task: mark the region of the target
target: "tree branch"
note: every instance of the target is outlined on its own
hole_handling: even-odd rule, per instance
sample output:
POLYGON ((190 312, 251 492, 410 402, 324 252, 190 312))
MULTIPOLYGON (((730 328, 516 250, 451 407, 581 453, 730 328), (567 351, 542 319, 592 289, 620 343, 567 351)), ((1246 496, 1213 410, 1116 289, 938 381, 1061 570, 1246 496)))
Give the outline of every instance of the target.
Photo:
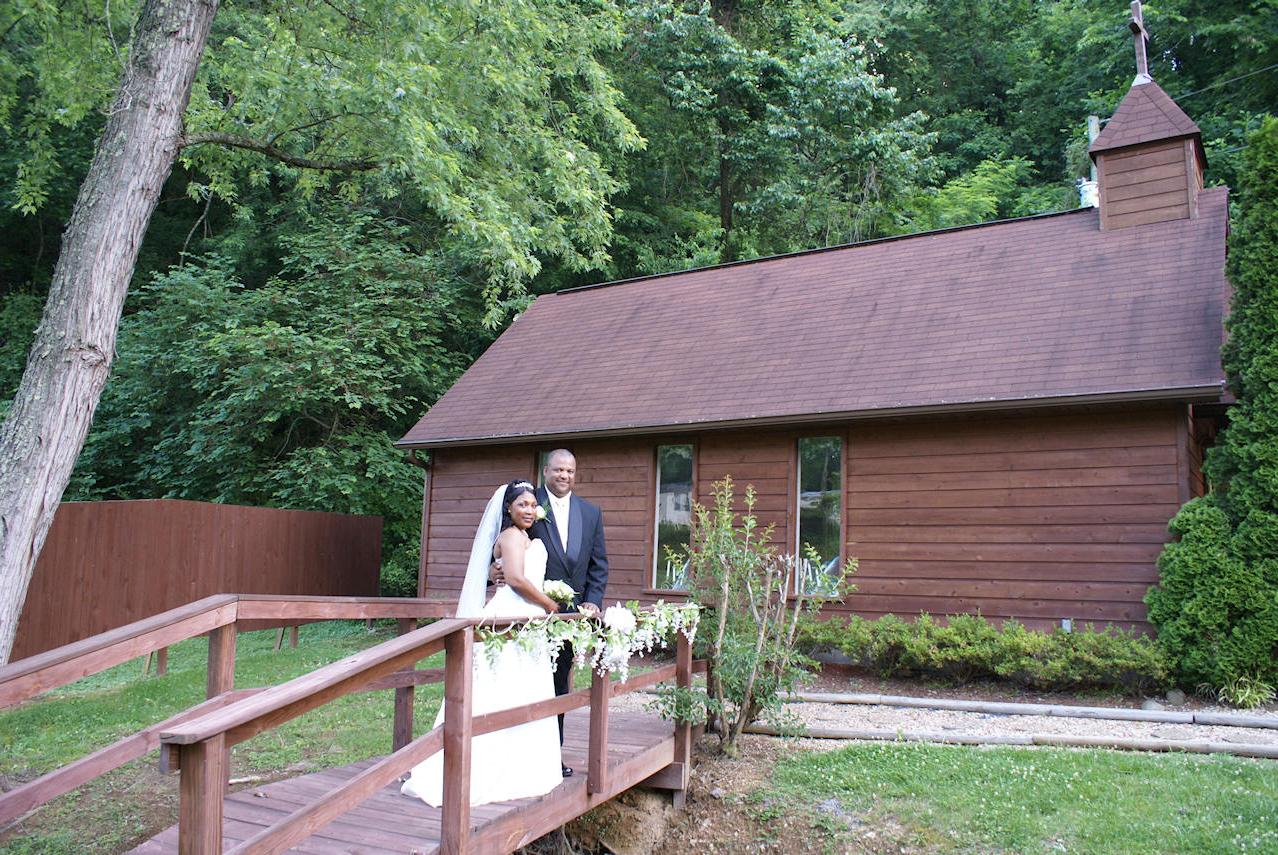
POLYGON ((379 167, 381 162, 370 160, 322 161, 292 154, 269 143, 231 134, 216 132, 207 132, 193 135, 184 135, 179 141, 179 148, 185 148, 207 144, 214 144, 254 151, 291 166, 299 168, 326 171, 348 172, 369 171, 379 167))

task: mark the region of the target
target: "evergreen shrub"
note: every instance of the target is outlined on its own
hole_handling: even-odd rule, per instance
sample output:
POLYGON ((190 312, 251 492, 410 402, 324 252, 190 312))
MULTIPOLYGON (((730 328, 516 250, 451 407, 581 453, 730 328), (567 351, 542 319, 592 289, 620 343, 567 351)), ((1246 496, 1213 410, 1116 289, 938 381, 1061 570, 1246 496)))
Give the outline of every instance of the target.
POLYGON ((925 614, 911 622, 890 614, 874 621, 855 616, 803 621, 796 641, 804 652, 839 651, 855 665, 883 677, 933 676, 961 684, 983 679, 1007 682, 1028 689, 1047 691, 1094 689, 1115 689, 1134 694, 1161 690, 1168 684, 1169 664, 1161 648, 1153 639, 1111 627, 1099 631, 1090 624, 1071 632, 1056 629, 1048 633, 1030 630, 1016 621, 1006 621, 1001 628, 978 615, 954 615, 944 625, 925 614))
POLYGON ((1214 489, 1207 495, 1187 502, 1169 526, 1179 539, 1167 545, 1158 560, 1160 583, 1146 595, 1150 619, 1182 685, 1220 690, 1240 685, 1258 690, 1224 692, 1248 705, 1278 684, 1278 120, 1269 116, 1248 140, 1240 197, 1240 213, 1232 233, 1227 270, 1234 290, 1223 362, 1236 403, 1229 413, 1230 423, 1207 454, 1204 468, 1214 489))

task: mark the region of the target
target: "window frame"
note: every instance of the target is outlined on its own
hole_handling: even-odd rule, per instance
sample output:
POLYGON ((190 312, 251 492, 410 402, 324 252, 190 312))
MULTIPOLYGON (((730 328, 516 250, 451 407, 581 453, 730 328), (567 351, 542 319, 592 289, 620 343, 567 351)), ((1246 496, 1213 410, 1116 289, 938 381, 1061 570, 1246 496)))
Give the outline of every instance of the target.
MULTIPOLYGON (((802 455, 800 445, 806 439, 835 439, 839 441, 839 507, 838 564, 841 568, 846 561, 848 521, 847 506, 850 441, 847 430, 833 430, 829 432, 814 432, 796 435, 790 451, 793 455, 790 476, 792 491, 790 498, 790 511, 792 515, 788 543, 796 561, 801 560, 802 542, 800 538, 802 487, 802 455)), ((795 572, 790 586, 789 597, 799 596, 800 574, 795 572)))
POLYGON ((658 546, 658 503, 660 448, 668 446, 688 446, 691 450, 691 479, 689 491, 690 501, 697 501, 699 493, 698 443, 693 438, 676 438, 662 439, 653 443, 649 458, 652 469, 648 478, 647 503, 648 518, 647 533, 648 545, 644 577, 643 594, 683 597, 690 593, 685 589, 657 587, 657 563, 660 557, 658 546))

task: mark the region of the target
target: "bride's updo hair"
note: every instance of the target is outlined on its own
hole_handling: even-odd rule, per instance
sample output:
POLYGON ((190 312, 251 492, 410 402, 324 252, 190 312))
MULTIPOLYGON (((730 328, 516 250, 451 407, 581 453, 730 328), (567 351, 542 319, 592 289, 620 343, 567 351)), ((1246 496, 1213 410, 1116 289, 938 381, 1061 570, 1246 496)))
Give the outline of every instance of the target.
POLYGON ((510 507, 515 500, 524 493, 530 493, 535 497, 535 486, 526 479, 515 479, 508 483, 504 496, 502 506, 502 517, 500 529, 502 531, 513 525, 513 520, 510 514, 510 507))

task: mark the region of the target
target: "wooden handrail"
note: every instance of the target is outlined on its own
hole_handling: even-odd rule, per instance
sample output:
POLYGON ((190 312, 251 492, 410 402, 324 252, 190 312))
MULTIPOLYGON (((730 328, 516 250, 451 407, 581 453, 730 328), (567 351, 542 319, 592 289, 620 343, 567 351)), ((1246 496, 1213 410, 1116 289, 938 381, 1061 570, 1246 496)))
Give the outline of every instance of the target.
MULTIPOLYGON (((441 852, 462 853, 469 847, 469 754, 473 737, 590 705, 591 713, 587 788, 593 795, 607 790, 608 699, 674 678, 682 685, 690 684, 691 674, 704 669, 704 662, 692 662, 686 640, 681 635, 677 662, 618 683, 594 673, 591 689, 473 718, 470 714, 470 678, 476 620, 447 619, 410 631, 417 617, 446 615, 452 604, 422 599, 306 597, 228 594, 211 597, 0 669, 0 708, 199 634, 210 634, 207 701, 0 796, 0 822, 12 818, 161 745, 165 763, 182 767, 179 848, 184 853, 221 852, 223 803, 230 747, 341 696, 386 688, 398 689, 395 751, 340 787, 237 847, 235 852, 284 851, 357 804, 442 747, 446 767, 441 852), (232 692, 237 622, 298 621, 372 617, 400 619, 399 637, 271 688, 232 692), (412 719, 399 715, 399 707, 411 708, 411 687, 442 679, 445 685, 446 724, 409 743, 406 737, 412 719), (414 670, 417 661, 447 647, 444 669, 414 670)), ((687 728, 676 728, 676 758, 687 756, 687 728)), ((513 617, 482 620, 484 627, 518 623, 529 618, 513 617)))
POLYGON ((0 710, 34 696, 237 621, 301 621, 347 619, 446 617, 455 609, 455 604, 429 598, 364 598, 218 594, 1 667, 0 668, 0 710))
POLYGON ((236 619, 238 597, 233 594, 213 596, 92 637, 14 662, 0 669, 0 710, 42 693, 138 657, 152 651, 233 623, 236 619))
POLYGON ((238 619, 242 621, 260 620, 267 621, 307 621, 341 619, 447 618, 452 616, 456 609, 456 602, 425 598, 370 598, 240 594, 238 619))
POLYGON ((161 733, 161 741, 167 744, 187 745, 207 740, 216 735, 225 734, 231 746, 338 697, 411 665, 443 648, 444 638, 461 628, 472 626, 470 621, 450 619, 437 622, 320 668, 269 689, 249 699, 161 733))
POLYGON ((76 788, 87 782, 138 758, 158 747, 161 730, 257 693, 263 689, 245 689, 225 694, 178 713, 170 718, 121 739, 95 752, 19 786, 0 795, 0 824, 16 819, 28 811, 76 788))

